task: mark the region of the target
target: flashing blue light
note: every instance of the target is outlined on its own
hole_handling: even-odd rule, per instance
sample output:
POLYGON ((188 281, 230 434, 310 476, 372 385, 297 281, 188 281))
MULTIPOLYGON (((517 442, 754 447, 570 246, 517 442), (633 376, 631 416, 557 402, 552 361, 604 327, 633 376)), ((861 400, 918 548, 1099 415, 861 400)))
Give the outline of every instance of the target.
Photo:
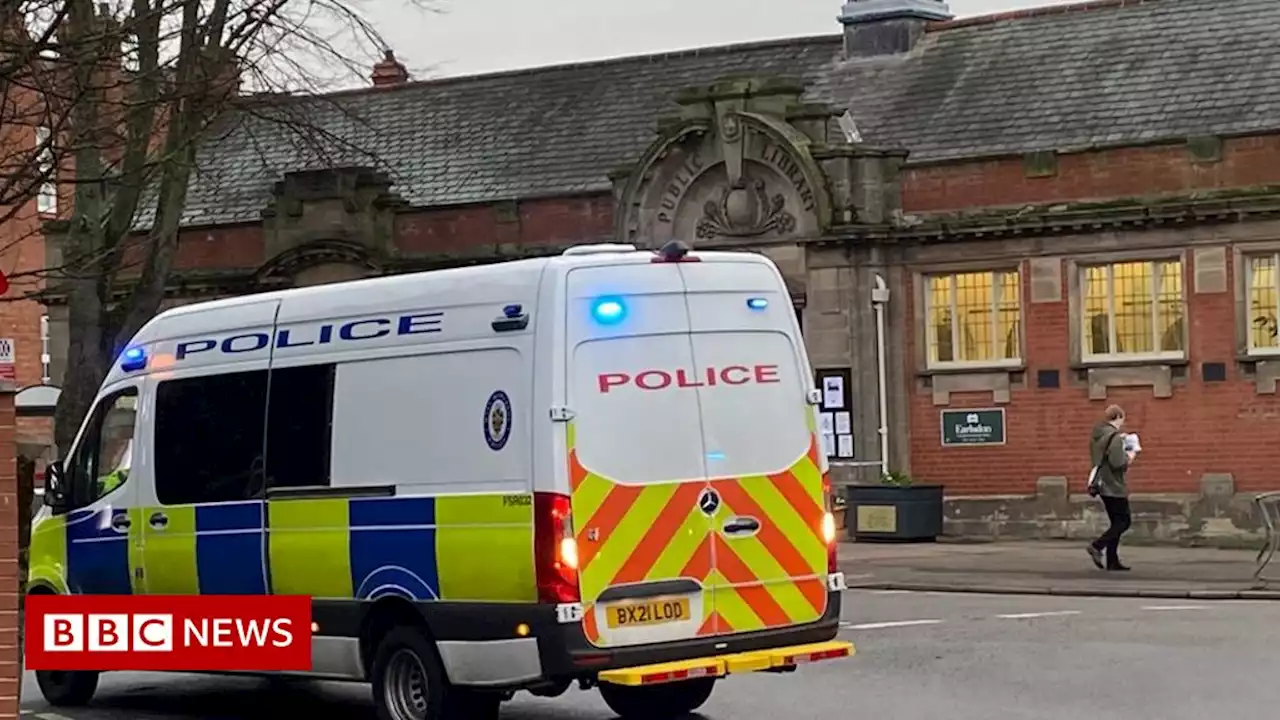
POLYGON ((524 310, 520 304, 512 304, 504 307, 503 312, 505 317, 510 318, 519 318, 524 310))
POLYGON ((122 355, 121 366, 122 370, 128 372, 139 370, 145 368, 147 361, 145 351, 141 348, 137 347, 133 347, 125 350, 122 355))
POLYGON ((749 298, 746 302, 748 308, 755 310, 763 310, 767 308, 768 302, 766 298, 749 298))
POLYGON ((591 311, 596 321, 605 325, 612 325, 620 322, 626 317, 626 308, 620 298, 600 298, 593 303, 591 311))

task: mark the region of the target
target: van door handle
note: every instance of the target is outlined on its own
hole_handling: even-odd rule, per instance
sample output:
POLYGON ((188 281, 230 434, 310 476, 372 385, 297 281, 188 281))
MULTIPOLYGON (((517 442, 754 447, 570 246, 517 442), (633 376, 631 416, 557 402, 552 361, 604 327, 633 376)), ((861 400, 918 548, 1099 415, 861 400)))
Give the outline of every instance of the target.
POLYGON ((723 532, 727 535, 748 535, 753 534, 759 531, 761 527, 760 521, 752 517, 736 517, 728 519, 723 527, 723 532))
POLYGON ((127 513, 118 513, 113 516, 111 522, 111 527, 118 532, 126 532, 131 526, 131 521, 127 513))
POLYGON ((152 527, 158 529, 162 529, 166 527, 168 522, 168 517, 163 513, 157 512, 150 515, 149 522, 152 527))

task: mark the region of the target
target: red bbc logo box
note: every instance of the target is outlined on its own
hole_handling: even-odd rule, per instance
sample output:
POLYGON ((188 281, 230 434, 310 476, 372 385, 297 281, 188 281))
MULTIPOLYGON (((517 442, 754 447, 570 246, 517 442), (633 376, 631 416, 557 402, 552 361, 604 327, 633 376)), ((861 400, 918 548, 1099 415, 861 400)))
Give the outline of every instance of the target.
POLYGON ((179 596, 37 595, 26 598, 25 627, 25 666, 32 670, 238 671, 309 671, 311 667, 311 599, 305 596, 179 596))

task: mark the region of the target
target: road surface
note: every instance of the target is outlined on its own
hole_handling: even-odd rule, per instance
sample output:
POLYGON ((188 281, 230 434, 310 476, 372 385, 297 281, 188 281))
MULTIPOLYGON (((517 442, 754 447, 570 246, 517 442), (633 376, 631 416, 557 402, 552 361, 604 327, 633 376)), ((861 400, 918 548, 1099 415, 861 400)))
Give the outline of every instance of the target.
MULTIPOLYGON (((1131 720, 1138 718, 1202 720, 1207 717, 1270 717, 1280 704, 1280 601, 1170 601, 1134 598, 1085 598, 850 591, 846 597, 843 636, 856 642, 859 654, 853 659, 814 664, 790 675, 743 675, 723 681, 701 713, 708 720, 753 720, 757 718, 883 718, 969 720, 1131 720)), ((262 720, 328 713, 351 720, 373 718, 367 685, 300 683, 282 688, 250 679, 129 673, 105 676, 93 707, 68 711, 46 707, 29 677, 24 690, 24 715, 30 720, 182 720, 211 719, 262 720)), ((555 700, 521 695, 504 706, 503 720, 606 720, 613 717, 594 692, 571 691, 555 700)))

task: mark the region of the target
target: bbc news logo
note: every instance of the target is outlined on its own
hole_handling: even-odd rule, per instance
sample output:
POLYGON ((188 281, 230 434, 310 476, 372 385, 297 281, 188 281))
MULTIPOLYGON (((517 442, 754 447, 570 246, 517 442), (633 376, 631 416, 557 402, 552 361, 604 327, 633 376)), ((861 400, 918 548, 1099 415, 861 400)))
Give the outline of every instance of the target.
POLYGON ((26 610, 26 665, 33 670, 307 671, 311 669, 311 602, 306 596, 43 596, 28 596, 26 610))
POLYGON ((49 652, 165 652, 172 651, 175 645, 175 632, 181 635, 179 645, 187 647, 289 647, 293 642, 292 621, 286 618, 264 619, 227 618, 183 618, 179 632, 172 614, 51 614, 44 616, 44 649, 49 652))

